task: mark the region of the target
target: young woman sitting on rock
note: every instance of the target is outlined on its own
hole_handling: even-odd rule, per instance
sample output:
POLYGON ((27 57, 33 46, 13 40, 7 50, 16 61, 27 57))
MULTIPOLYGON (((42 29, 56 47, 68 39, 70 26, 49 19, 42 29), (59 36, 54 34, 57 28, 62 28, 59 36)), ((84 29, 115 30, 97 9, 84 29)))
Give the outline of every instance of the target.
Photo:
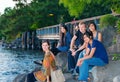
POLYGON ((70 46, 71 39, 71 35, 68 31, 68 29, 66 25, 64 24, 60 24, 60 38, 58 43, 56 47, 51 49, 51 51, 55 54, 53 55, 57 55, 57 53, 62 52, 67 52, 69 50, 70 46))
POLYGON ((103 45, 100 41, 96 40, 93 39, 93 33, 91 31, 87 31, 84 35, 83 37, 84 41, 84 42, 88 43, 87 49, 85 55, 81 58, 78 60, 77 65, 78 67, 79 65, 79 76, 78 80, 81 82, 88 82, 89 74, 89 68, 92 66, 103 66, 107 64, 108 64, 108 56, 106 51, 103 45))
POLYGON ((44 82, 50 82, 50 80, 51 70, 55 70, 56 69, 55 58, 53 54, 50 50, 50 45, 48 40, 46 40, 42 42, 42 48, 45 53, 44 58, 42 63, 43 67, 43 70, 31 73, 30 72, 27 76, 27 82, 33 82, 37 81, 44 82), (45 77, 42 77, 43 76, 45 77), (42 81, 43 80, 45 81, 42 81))

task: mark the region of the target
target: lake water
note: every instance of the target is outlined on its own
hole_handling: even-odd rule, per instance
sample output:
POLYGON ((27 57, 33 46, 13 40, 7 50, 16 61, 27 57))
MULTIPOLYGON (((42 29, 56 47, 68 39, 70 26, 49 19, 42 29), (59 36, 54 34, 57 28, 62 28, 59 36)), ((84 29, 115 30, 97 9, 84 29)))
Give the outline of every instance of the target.
POLYGON ((43 57, 43 53, 39 51, 22 50, 7 50, 0 48, 0 82, 12 82, 15 77, 19 74, 27 73, 32 71, 37 65, 33 63, 33 61, 42 59, 43 57))

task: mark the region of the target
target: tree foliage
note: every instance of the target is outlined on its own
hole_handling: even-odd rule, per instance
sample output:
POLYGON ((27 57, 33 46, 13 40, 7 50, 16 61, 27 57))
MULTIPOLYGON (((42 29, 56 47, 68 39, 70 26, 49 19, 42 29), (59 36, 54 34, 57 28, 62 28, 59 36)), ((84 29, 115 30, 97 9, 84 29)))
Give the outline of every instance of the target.
POLYGON ((120 35, 120 18, 117 22, 117 31, 120 35))
POLYGON ((115 26, 117 23, 118 18, 112 15, 108 14, 109 15, 105 15, 100 18, 100 27, 102 28, 110 26, 115 27, 115 26))
POLYGON ((111 8, 112 9, 116 12, 118 12, 116 13, 120 12, 120 4, 119 6, 120 0, 59 0, 59 3, 64 5, 64 8, 65 6, 68 10, 71 16, 80 17, 80 18, 85 17, 89 17, 99 15, 106 14, 111 12, 111 8))
POLYGON ((120 13, 120 0, 106 0, 107 5, 110 5, 111 10, 112 10, 116 13, 120 13))
POLYGON ((67 22, 73 20, 74 16, 75 17, 78 19, 80 19, 95 16, 104 14, 112 12, 111 11, 111 10, 115 12, 120 13, 120 4, 119 6, 120 1, 118 0, 82 0, 31 0, 30 4, 28 1, 30 0, 12 0, 16 2, 16 6, 12 9, 9 7, 5 9, 4 14, 3 13, 0 17, 0 39, 3 35, 4 36, 8 39, 6 40, 10 40, 14 39, 23 32, 30 30, 34 30, 38 28, 41 28, 47 26, 58 24, 62 22, 67 22))
POLYGON ((66 10, 63 6, 59 6, 58 0, 51 0, 53 1, 45 0, 32 0, 31 3, 28 3, 29 0, 12 0, 16 2, 16 6, 13 9, 9 8, 9 7, 5 9, 4 14, 3 13, 0 17, 0 37, 5 36, 7 40, 11 40, 14 39, 20 35, 20 33, 31 30, 35 30, 35 29, 43 27, 52 25, 57 24, 64 21, 65 22, 69 21, 73 18, 68 14, 67 8, 66 10))

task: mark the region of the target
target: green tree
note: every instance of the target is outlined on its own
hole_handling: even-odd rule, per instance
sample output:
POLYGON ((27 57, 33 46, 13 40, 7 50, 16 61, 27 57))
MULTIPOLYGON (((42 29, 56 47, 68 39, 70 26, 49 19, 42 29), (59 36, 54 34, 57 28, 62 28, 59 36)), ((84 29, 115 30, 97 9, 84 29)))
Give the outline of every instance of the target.
POLYGON ((23 32, 31 30, 35 30, 35 29, 43 27, 52 25, 57 24, 61 22, 67 22, 72 20, 73 19, 68 13, 67 8, 66 10, 63 6, 59 6, 58 0, 51 0, 53 1, 47 0, 32 0, 31 3, 28 3, 28 0, 14 0, 12 1, 16 1, 16 6, 12 9, 10 8, 6 8, 4 14, 3 13, 0 17, 0 27, 1 31, 0 29, 1 34, 0 32, 1 38, 4 34, 5 35, 7 40, 11 40, 16 38, 20 34, 23 32))
POLYGON ((72 20, 72 16, 71 18, 70 15, 68 13, 67 8, 66 10, 63 6, 59 6, 58 0, 54 0, 50 1, 51 0, 33 0, 30 5, 31 10, 34 12, 33 15, 33 17, 35 21, 34 20, 35 24, 37 24, 35 23, 39 24, 38 28, 46 26, 54 25, 60 23, 62 21, 63 22, 67 22, 72 20), (61 19, 63 16, 63 20, 61 19))
POLYGON ((119 6, 120 0, 59 0, 59 3, 64 5, 64 8, 65 6, 68 10, 71 16, 74 16, 79 18, 80 16, 80 18, 85 17, 83 18, 88 17, 99 15, 110 13, 111 13, 111 9, 115 11, 116 12, 120 12, 120 4, 119 6))
POLYGON ((120 1, 120 0, 105 0, 104 5, 107 5, 111 10, 112 11, 116 13, 120 13, 120 3, 119 5, 120 1))

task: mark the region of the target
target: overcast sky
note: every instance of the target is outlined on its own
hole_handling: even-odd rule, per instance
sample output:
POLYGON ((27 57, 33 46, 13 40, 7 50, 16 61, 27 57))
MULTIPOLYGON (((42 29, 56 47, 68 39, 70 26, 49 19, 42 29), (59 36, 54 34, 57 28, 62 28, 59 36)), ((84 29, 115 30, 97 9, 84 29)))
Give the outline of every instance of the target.
POLYGON ((14 3, 13 0, 0 0, 0 13, 4 14, 3 13, 5 8, 8 7, 12 7, 12 9, 15 5, 15 1, 14 3))

